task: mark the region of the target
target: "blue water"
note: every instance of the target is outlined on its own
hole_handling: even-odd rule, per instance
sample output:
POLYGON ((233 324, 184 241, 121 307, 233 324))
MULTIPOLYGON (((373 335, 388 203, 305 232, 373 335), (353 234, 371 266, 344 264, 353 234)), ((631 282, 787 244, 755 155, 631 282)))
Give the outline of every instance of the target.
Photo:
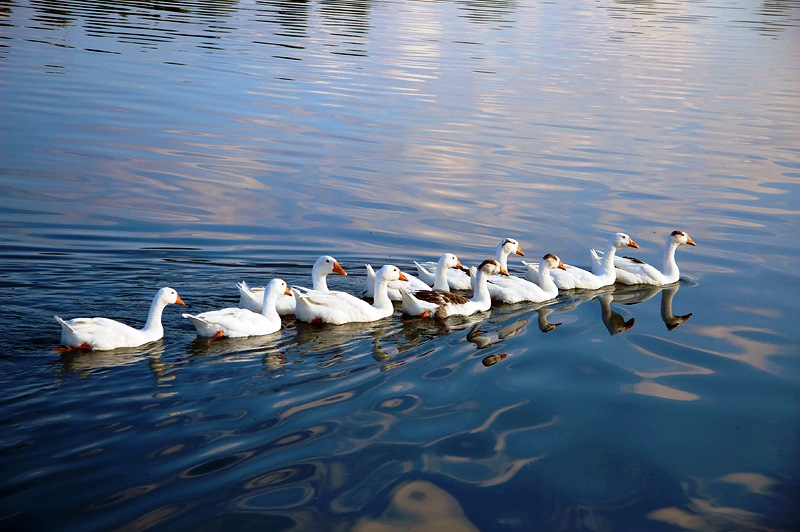
MULTIPOLYGON (((202 529, 331 530, 796 530, 800 521, 800 371, 798 367, 800 151, 800 2, 731 2, 335 1, 57 2, 0 3, 0 327, 0 526, 10 530, 202 529), (259 339, 202 340, 174 305, 164 311, 165 338, 136 350, 57 354, 60 330, 53 318, 102 315, 140 326, 159 286, 175 287, 193 313, 237 304, 236 282, 262 285, 275 276, 305 286, 315 257, 332 253, 349 273, 329 278, 331 288, 362 294, 366 264, 392 263, 413 274, 413 260, 433 260, 447 250, 471 266, 491 256, 502 237, 517 238, 531 261, 553 252, 569 263, 589 267, 588 248, 602 247, 611 232, 627 231, 641 247, 628 253, 658 265, 666 236, 674 229, 688 231, 698 246, 678 249, 681 283, 664 289, 613 287, 597 292, 566 292, 549 305, 498 305, 488 313, 440 322, 395 316, 372 324, 319 327, 284 318, 282 332, 259 339)), ((510 272, 525 275, 518 256, 510 258, 510 272)))

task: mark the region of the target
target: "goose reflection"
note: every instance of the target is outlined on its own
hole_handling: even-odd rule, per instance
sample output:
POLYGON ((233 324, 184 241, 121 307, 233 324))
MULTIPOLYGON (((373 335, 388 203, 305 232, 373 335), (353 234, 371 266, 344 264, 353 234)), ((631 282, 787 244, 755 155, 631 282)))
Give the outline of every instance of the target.
POLYGON ((632 328, 635 322, 635 318, 631 318, 626 321, 622 315, 616 312, 611 309, 611 302, 615 299, 612 291, 606 291, 595 296, 595 300, 599 302, 601 306, 601 316, 603 323, 610 334, 613 335, 619 334, 632 328))
POLYGON ((158 340, 145 346, 134 348, 123 348, 107 351, 73 351, 62 353, 60 357, 61 371, 65 373, 73 372, 82 373, 84 377, 98 370, 131 366, 146 360, 155 379, 159 381, 167 375, 167 366, 159 359, 164 351, 163 340, 158 340))
POLYGON ((467 341, 476 345, 477 349, 484 349, 499 343, 508 338, 516 335, 523 329, 528 322, 528 319, 520 319, 511 324, 504 326, 497 330, 491 333, 487 333, 481 329, 482 323, 477 323, 472 326, 466 337, 467 341))
POLYGON ((661 300, 660 307, 661 317, 668 330, 673 330, 688 320, 693 314, 676 315, 673 311, 673 300, 680 287, 680 283, 673 283, 675 284, 664 286, 623 286, 617 285, 613 292, 613 301, 625 305, 632 305, 644 302, 652 298, 657 294, 661 293, 661 300))
POLYGON ((263 357, 262 363, 267 369, 276 370, 286 362, 281 347, 282 336, 276 335, 240 338, 231 339, 225 338, 211 339, 197 336, 187 348, 187 355, 193 358, 220 357, 222 361, 246 358, 263 357))
POLYGON ((673 299, 679 288, 680 284, 675 284, 670 286, 664 287, 661 293, 661 316, 668 330, 673 330, 685 322, 694 314, 690 312, 690 313, 682 315, 675 315, 673 312, 673 299))

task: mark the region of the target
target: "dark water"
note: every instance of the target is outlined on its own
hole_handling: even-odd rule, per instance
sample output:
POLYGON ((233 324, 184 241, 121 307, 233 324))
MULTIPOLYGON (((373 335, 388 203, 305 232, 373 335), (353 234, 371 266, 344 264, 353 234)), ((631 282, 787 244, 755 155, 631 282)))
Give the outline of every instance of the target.
MULTIPOLYGON (((800 3, 791 1, 686 2, 376 1, 18 2, 0 1, 0 326, 0 526, 9 530, 211 529, 320 530, 685 530, 797 530, 800 493, 800 372, 798 364, 800 152, 800 3), (517 237, 530 259, 554 252, 567 262, 589 266, 588 247, 602 246, 610 232, 625 230, 642 246, 636 256, 658 264, 664 239, 672 229, 686 230, 699 246, 678 251, 682 283, 667 289, 610 288, 599 293, 567 293, 550 305, 501 306, 484 315, 438 323, 394 317, 374 324, 319 328, 285 319, 281 334, 246 340, 201 341, 176 307, 165 309, 165 339, 140 349, 90 354, 56 355, 60 331, 52 316, 111 316, 140 326, 156 288, 172 285, 195 312, 236 304, 238 280, 260 285, 275 276, 307 286, 311 263, 319 254, 333 254, 351 275, 331 278, 330 287, 361 292, 365 264, 394 263, 411 272, 412 262, 452 250, 468 265, 489 257, 501 237, 517 237)), ((510 260, 512 273, 525 272, 518 260, 510 260)))

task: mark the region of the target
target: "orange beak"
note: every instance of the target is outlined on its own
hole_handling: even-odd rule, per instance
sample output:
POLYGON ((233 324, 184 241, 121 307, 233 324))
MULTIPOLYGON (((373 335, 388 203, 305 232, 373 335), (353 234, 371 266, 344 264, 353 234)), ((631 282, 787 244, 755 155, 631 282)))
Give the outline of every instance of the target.
POLYGON ((177 295, 176 304, 183 306, 185 306, 185 304, 184 302, 179 295, 177 295))
POLYGON ((687 239, 687 244, 692 246, 696 246, 696 243, 691 239, 693 238, 689 237, 687 239))
POLYGON ((338 262, 334 262, 333 270, 333 273, 341 274, 346 276, 347 274, 345 271, 338 262))
POLYGON ((402 272, 400 272, 399 279, 399 280, 404 281, 408 281, 408 277, 402 272))
POLYGON ((469 272, 469 270, 463 266, 463 264, 459 261, 458 261, 455 267, 457 269, 465 272, 469 272))
POLYGON ((507 270, 505 268, 501 267, 499 273, 502 275, 509 276, 509 274, 507 270))
POLYGON ((515 253, 520 256, 525 256, 525 254, 519 245, 515 253))
POLYGON ((284 295, 292 296, 292 293, 289 287, 287 286, 285 290, 284 295))
POLYGON ((629 242, 628 247, 639 248, 639 245, 632 239, 630 239, 630 244, 629 242))
POLYGON ((566 268, 563 263, 564 262, 559 261, 559 263, 557 267, 559 269, 566 270, 566 268))

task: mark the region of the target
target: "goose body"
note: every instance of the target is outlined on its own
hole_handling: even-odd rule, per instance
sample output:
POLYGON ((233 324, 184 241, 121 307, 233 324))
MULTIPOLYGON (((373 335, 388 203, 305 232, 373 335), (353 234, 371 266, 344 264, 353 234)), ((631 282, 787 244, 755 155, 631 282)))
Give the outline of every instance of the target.
POLYGON ((265 295, 260 312, 254 312, 248 309, 240 308, 226 308, 202 313, 195 315, 184 313, 183 317, 191 320, 198 334, 205 337, 225 337, 236 338, 267 335, 278 331, 281 327, 281 319, 276 309, 276 302, 279 297, 291 293, 286 283, 280 279, 274 279, 266 286, 265 295))
POLYGON ((403 313, 413 316, 433 317, 441 319, 456 315, 467 316, 487 310, 491 307, 491 296, 487 287, 488 277, 496 274, 508 275, 506 269, 502 267, 498 261, 491 259, 482 262, 475 272, 476 278, 473 297, 469 299, 454 293, 440 290, 412 292, 402 289, 400 290, 403 298, 403 313))
MULTIPOLYGON (((431 290, 442 290, 449 291, 448 274, 451 268, 467 272, 455 254, 449 253, 445 253, 438 260, 432 287, 427 283, 411 275, 405 274, 409 281, 398 281, 390 282, 388 286, 388 292, 389 298, 393 301, 401 301, 402 299, 399 288, 403 288, 408 291, 431 290)), ((373 297, 374 285, 375 273, 371 266, 367 263, 367 286, 366 297, 373 297)), ((419 270, 419 264, 415 262, 419 270)))
POLYGON ((397 267, 390 265, 385 265, 377 273, 373 291, 373 304, 343 292, 311 292, 305 293, 293 287, 292 290, 297 301, 295 312, 295 316, 299 320, 311 323, 318 322, 333 324, 341 324, 357 322, 371 322, 391 316, 394 311, 394 306, 388 296, 388 283, 395 281, 407 281, 408 279, 397 267))
MULTIPOLYGON (((697 245, 686 232, 675 230, 667 238, 663 255, 662 270, 659 270, 655 267, 636 258, 615 256, 613 261, 615 269, 616 281, 622 284, 631 285, 641 284, 661 286, 677 282, 680 277, 680 272, 675 259, 675 253, 678 247, 687 244, 693 246, 697 245)), ((593 268, 599 268, 602 264, 604 252, 593 248, 591 252, 593 263, 593 268)))
MULTIPOLYGON (((504 238, 499 244, 496 249, 495 260, 500 264, 503 269, 508 270, 507 259, 510 254, 525 256, 517 240, 509 238, 504 238)), ((446 274, 449 290, 468 290, 472 289, 472 281, 467 272, 463 269, 449 269, 446 274)), ((415 262, 418 272, 419 278, 424 282, 430 285, 435 284, 439 264, 430 262, 420 263, 415 262)))
MULTIPOLYGON (((565 270, 556 269, 551 272, 554 281, 559 290, 584 289, 595 290, 613 284, 616 279, 616 275, 613 260, 617 249, 628 247, 638 248, 639 247, 626 233, 616 233, 610 238, 600 265, 591 272, 574 266, 565 265, 565 270)), ((539 277, 539 263, 524 263, 528 269, 528 278, 534 282, 539 277)))
MULTIPOLYGON (((345 271, 334 257, 326 255, 318 258, 312 268, 312 290, 328 292, 327 275, 333 273, 347 275, 345 271)), ((260 312, 263 306, 265 287, 250 287, 243 281, 237 284, 240 296, 239 308, 247 309, 256 312, 260 312)), ((283 316, 293 314, 295 310, 296 300, 290 291, 289 294, 281 294, 276 301, 276 309, 279 315, 283 316)))
POLYGON ((164 333, 161 321, 163 310, 168 304, 184 305, 183 301, 175 290, 165 286, 159 290, 152 301, 146 323, 142 329, 137 329, 112 319, 102 317, 88 318, 77 318, 65 320, 57 316, 53 316, 62 326, 61 343, 68 348, 100 350, 106 350, 135 347, 161 339, 164 333))
POLYGON ((550 273, 554 268, 565 269, 564 265, 556 255, 548 254, 543 257, 542 263, 545 267, 539 269, 537 282, 514 276, 493 275, 489 278, 488 287, 492 300, 510 304, 522 302, 533 302, 537 303, 551 300, 558 296, 558 289, 550 273))

